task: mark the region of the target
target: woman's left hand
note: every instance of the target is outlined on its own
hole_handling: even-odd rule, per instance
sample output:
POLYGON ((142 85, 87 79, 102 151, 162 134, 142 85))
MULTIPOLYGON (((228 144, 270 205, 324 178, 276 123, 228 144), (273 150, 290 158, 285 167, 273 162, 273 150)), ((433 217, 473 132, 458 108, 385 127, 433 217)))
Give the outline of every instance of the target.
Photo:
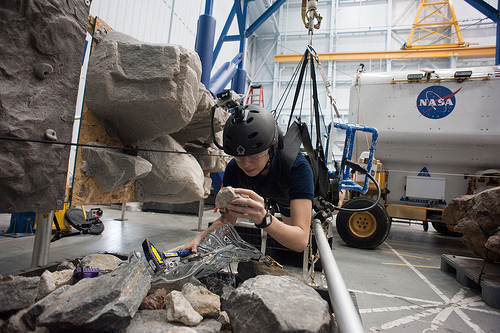
POLYGON ((263 198, 253 191, 241 188, 236 188, 235 193, 248 196, 248 198, 240 198, 234 199, 228 207, 229 213, 232 216, 239 218, 244 218, 255 224, 260 224, 266 215, 265 202, 263 198))

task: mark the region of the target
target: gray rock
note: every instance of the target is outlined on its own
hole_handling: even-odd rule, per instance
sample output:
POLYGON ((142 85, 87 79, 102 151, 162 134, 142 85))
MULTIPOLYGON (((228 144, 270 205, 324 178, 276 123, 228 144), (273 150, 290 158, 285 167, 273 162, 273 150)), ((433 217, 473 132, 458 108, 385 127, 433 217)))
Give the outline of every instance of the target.
POLYGON ((41 275, 36 300, 37 301, 38 301, 54 291, 56 288, 56 286, 54 278, 51 272, 47 270, 41 275))
POLYGON ((140 260, 133 260, 128 264, 124 264, 112 272, 95 278, 83 279, 61 295, 39 316, 37 326, 43 326, 56 331, 90 331, 113 332, 121 330, 127 327, 140 306, 142 299, 146 296, 150 286, 150 277, 146 268, 140 260))
POLYGON ((57 289, 39 301, 29 307, 25 313, 23 314, 21 318, 25 325, 31 330, 35 330, 36 325, 38 318, 45 309, 50 305, 62 294, 68 290, 72 286, 66 285, 57 289))
POLYGON ((273 265, 268 265, 264 262, 253 260, 243 262, 239 262, 237 270, 238 270, 238 276, 241 280, 243 282, 251 278, 255 277, 259 275, 267 275, 280 276, 287 275, 296 278, 305 283, 303 277, 293 273, 287 270, 277 266, 273 265))
POLYGON ((70 270, 74 270, 76 268, 74 264, 73 263, 68 261, 64 261, 57 266, 56 271, 70 270))
POLYGON ((24 333, 28 331, 28 329, 24 323, 21 319, 24 314, 26 313, 27 309, 22 309, 15 314, 13 315, 1 325, 0 330, 3 333, 24 333))
MULTIPOLYGON (((151 171, 152 167, 151 163, 144 159, 138 156, 133 156, 125 154, 118 150, 88 147, 82 147, 82 154, 84 161, 82 169, 86 175, 94 177, 99 186, 105 191, 109 192, 124 186, 130 185, 134 180, 145 177, 151 171)), ((99 145, 101 144, 94 142, 88 144, 99 145)))
POLYGON ((195 311, 189 302, 183 296, 182 292, 176 291, 172 291, 167 298, 167 319, 170 321, 180 322, 188 326, 194 326, 200 323, 204 319, 199 313, 195 311))
POLYGON ((500 236, 498 231, 500 230, 500 187, 489 189, 474 195, 468 195, 453 199, 445 208, 443 212, 443 222, 456 226, 454 230, 463 234, 462 241, 469 249, 480 257, 491 262, 500 261, 500 236))
POLYGON ((184 326, 182 323, 170 322, 167 319, 166 310, 142 310, 137 312, 130 324, 126 329, 124 333, 142 333, 146 332, 150 333, 179 332, 177 333, 186 332, 209 333, 219 333, 222 325, 213 319, 205 319, 199 324, 197 326, 191 327, 184 326))
POLYGON ((223 302, 228 300, 231 294, 235 289, 235 288, 230 285, 225 281, 221 279, 213 277, 214 276, 208 276, 204 278, 203 279, 203 280, 208 290, 219 296, 221 301, 221 305, 223 305, 223 302))
POLYGON ((178 131, 189 123, 198 106, 199 96, 199 84, 201 76, 201 64, 197 53, 178 45, 145 43, 119 32, 112 31, 94 48, 90 58, 87 77, 86 101, 90 110, 114 130, 125 145, 134 145, 152 140, 160 136, 178 131))
POLYGON ((196 333, 197 331, 189 327, 176 327, 170 332, 173 333, 196 333))
POLYGON ((147 176, 136 181, 136 200, 144 202, 150 201, 176 204, 187 203, 201 200, 204 195, 204 175, 200 166, 194 157, 185 153, 185 150, 173 139, 168 135, 159 138, 149 143, 140 145, 139 148, 158 150, 164 150, 172 152, 182 152, 180 153, 161 153, 140 151, 139 155, 152 163, 153 167, 152 171, 147 176))
POLYGON ((195 142, 188 142, 184 147, 186 151, 192 154, 197 160, 201 167, 204 172, 214 173, 215 172, 224 172, 227 164, 232 158, 232 157, 224 153, 224 151, 219 149, 212 143, 204 142, 205 143, 195 142))
MULTIPOLYGON (((81 68, 82 52, 85 40, 89 9, 84 1, 74 1, 40 0, 34 1, 20 0, 18 1, 2 1, 1 10, 0 31, 9 32, 0 34, 1 69, 0 74, 0 135, 16 138, 36 140, 47 139, 46 132, 49 128, 54 131, 58 142, 71 142, 74 116, 81 68)), ((0 146, 0 212, 46 212, 63 208, 70 148, 67 146, 2 140, 0 146)))
POLYGON ((153 333, 157 333, 170 332, 174 328, 183 324, 171 323, 167 320, 166 310, 164 309, 161 310, 142 310, 138 311, 131 321, 129 326, 125 330, 126 333, 142 333, 146 332, 153 333))
POLYGON ((191 328, 198 333, 219 333, 221 329, 222 326, 220 322, 219 323, 216 319, 208 318, 202 321, 198 326, 192 327, 191 328))
POLYGON ((38 292, 38 288, 40 280, 40 277, 33 277, 11 276, 8 275, 3 277, 2 281, 0 281, 0 313, 3 312, 17 310, 25 308, 34 303, 38 292))
MULTIPOLYGON (((200 83, 200 88, 199 92, 200 98, 198 102, 197 108, 189 124, 177 132, 171 134, 172 137, 182 145, 188 142, 194 141, 202 137, 211 138, 211 118, 212 108, 215 104, 215 101, 209 91, 205 89, 204 85, 200 83)), ((217 107, 214 114, 214 132, 216 133, 223 130, 226 121, 229 117, 230 113, 222 109, 217 107)))
POLYGON ((234 332, 244 332, 249 333, 256 332, 330 332, 332 316, 329 311, 328 303, 312 288, 297 279, 290 276, 280 276, 260 275, 241 284, 230 297, 223 310, 227 311, 234 332))
POLYGON ((217 321, 221 323, 222 326, 221 329, 226 330, 230 330, 231 328, 230 320, 228 315, 226 311, 221 311, 218 318, 217 317, 217 321))
POLYGON ((104 274, 116 270, 123 261, 119 258, 114 255, 97 253, 88 255, 81 259, 80 263, 82 267, 87 268, 99 268, 100 272, 104 274))

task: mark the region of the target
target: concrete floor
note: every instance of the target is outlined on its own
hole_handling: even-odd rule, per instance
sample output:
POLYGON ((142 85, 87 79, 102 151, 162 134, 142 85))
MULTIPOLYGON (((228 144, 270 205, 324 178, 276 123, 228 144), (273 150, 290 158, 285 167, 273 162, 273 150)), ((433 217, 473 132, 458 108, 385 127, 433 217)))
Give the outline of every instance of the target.
MULTIPOLYGON (((481 299, 480 291, 464 287, 452 276, 440 269, 442 254, 475 257, 457 238, 440 235, 430 227, 426 233, 420 225, 394 223, 386 242, 374 250, 363 250, 347 247, 334 230, 334 255, 348 289, 355 293, 365 332, 500 332, 500 310, 489 307, 481 299)), ((147 237, 160 249, 165 250, 184 244, 198 233, 198 217, 194 215, 169 214, 134 211, 125 211, 125 221, 116 220, 122 217, 122 210, 111 207, 101 207, 104 212, 102 219, 106 230, 100 235, 80 235, 63 238, 50 244, 49 263, 71 260, 94 252, 128 253, 133 250, 140 250, 142 241, 147 237)), ((0 237, 0 275, 13 274, 30 269, 34 240, 33 236, 17 238, 0 237)), ((206 228, 209 222, 214 220, 218 214, 207 208, 203 213, 202 227, 206 228)), ((10 214, 0 214, 0 231, 8 229, 10 221, 10 214)), ((295 272, 301 271, 298 267, 286 266, 285 268, 295 272)))

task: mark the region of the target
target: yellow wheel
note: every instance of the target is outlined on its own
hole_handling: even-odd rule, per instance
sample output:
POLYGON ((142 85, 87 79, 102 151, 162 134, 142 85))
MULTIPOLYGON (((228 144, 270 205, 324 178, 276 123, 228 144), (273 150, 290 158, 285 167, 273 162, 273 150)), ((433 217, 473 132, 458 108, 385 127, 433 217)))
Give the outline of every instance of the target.
POLYGON ((364 209, 373 205, 373 200, 362 197, 357 197, 346 202, 342 207, 355 211, 340 211, 337 216, 336 221, 337 232, 340 236, 349 246, 366 249, 375 248, 384 242, 390 230, 391 222, 383 206, 379 203, 368 210, 364 209))
POLYGON ((350 217, 349 222, 349 227, 352 233, 358 237, 362 238, 371 236, 375 232, 377 225, 376 219, 371 213, 367 212, 360 213, 355 213, 350 217))

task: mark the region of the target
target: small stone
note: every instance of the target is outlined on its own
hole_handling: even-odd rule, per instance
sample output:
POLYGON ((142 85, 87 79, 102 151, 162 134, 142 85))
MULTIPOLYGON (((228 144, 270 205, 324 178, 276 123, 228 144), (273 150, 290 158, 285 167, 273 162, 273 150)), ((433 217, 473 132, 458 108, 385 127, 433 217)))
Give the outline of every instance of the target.
POLYGON ((170 321, 175 321, 180 322, 188 326, 194 326, 200 323, 204 319, 199 313, 195 311, 189 302, 183 296, 182 292, 177 291, 173 291, 168 295, 167 314, 167 319, 170 321))
POLYGON ((230 330, 231 328, 230 320, 228 315, 226 311, 221 311, 219 314, 219 318, 218 316, 217 321, 221 323, 223 331, 224 330, 230 330))
POLYGON ((47 270, 46 269, 42 275, 41 274, 40 282, 38 288, 38 293, 36 299, 37 302, 52 292, 56 289, 56 285, 54 279, 54 278, 51 272, 47 270))
POLYGON ((234 190, 234 188, 230 186, 226 186, 221 189, 218 193, 216 197, 215 204, 221 214, 224 213, 228 213, 228 207, 234 199, 243 197, 244 198, 248 198, 248 196, 244 195, 237 194, 234 190))
POLYGON ((154 293, 145 297, 141 304, 140 309, 156 310, 163 309, 165 306, 167 297, 167 293, 165 289, 161 288, 162 289, 157 289, 154 293))
POLYGON ((204 317, 218 318, 220 311, 221 305, 219 296, 216 295, 208 290, 207 288, 198 286, 194 286, 190 284, 185 284, 182 290, 182 293, 186 299, 190 303, 194 310, 204 317))

